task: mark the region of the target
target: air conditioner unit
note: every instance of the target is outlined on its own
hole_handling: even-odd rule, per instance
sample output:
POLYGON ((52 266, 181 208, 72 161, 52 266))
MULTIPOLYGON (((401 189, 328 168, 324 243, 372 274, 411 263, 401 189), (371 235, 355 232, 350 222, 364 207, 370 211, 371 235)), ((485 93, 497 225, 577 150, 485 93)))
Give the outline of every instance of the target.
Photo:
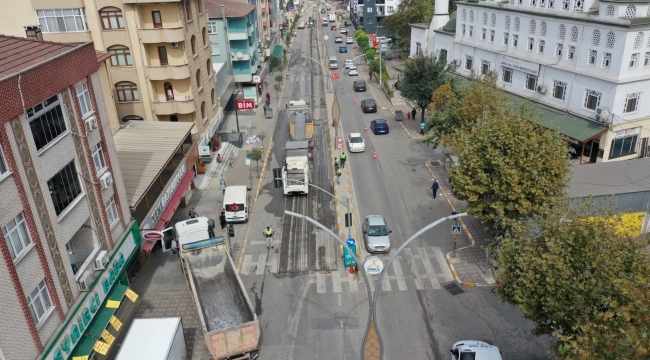
POLYGON ((91 132, 93 130, 97 128, 97 121, 95 117, 90 117, 92 118, 89 118, 84 121, 85 127, 87 132, 91 132))
POLYGON ((79 278, 78 282, 79 290, 83 292, 88 291, 92 285, 93 283, 93 276, 91 271, 87 271, 83 273, 83 275, 79 278))
POLYGON ((106 251, 101 251, 97 257, 96 256, 94 266, 95 270, 103 270, 105 267, 108 261, 108 252, 106 251))
POLYGON ((171 45, 172 48, 180 48, 180 43, 178 42, 172 42, 171 45))
POLYGON ((548 91, 547 90, 546 86, 542 85, 538 85, 540 86, 537 86, 537 92, 542 93, 540 94, 544 94, 548 91))
POLYGON ((102 189, 106 189, 110 187, 113 183, 113 178, 111 173, 110 172, 106 172, 105 174, 100 177, 100 186, 102 189))
POLYGON ((608 123, 609 122, 611 118, 611 114, 607 108, 603 107, 600 107, 596 109, 596 114, 595 119, 600 122, 604 123, 608 123))

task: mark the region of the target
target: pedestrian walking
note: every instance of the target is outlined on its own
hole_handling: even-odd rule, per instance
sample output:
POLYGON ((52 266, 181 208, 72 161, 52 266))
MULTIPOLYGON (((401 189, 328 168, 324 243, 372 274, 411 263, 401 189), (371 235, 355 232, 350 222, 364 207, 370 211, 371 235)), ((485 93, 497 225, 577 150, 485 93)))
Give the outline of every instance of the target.
POLYGON ((413 120, 415 120, 417 111, 416 111, 415 107, 413 110, 412 108, 411 115, 413 120))
POLYGON ((407 119, 410 120, 411 120, 411 112, 407 112, 407 119))
POLYGON ((345 152, 343 152, 340 157, 340 164, 341 166, 339 167, 343 168, 345 167, 346 157, 347 159, 345 152))
POLYGON ((273 238, 274 232, 269 225, 267 227, 263 232, 264 237, 266 238, 267 244, 267 249, 275 247, 273 245, 273 238))
POLYGON ((220 181, 220 189, 221 189, 223 194, 225 194, 226 184, 226 180, 223 178, 221 178, 220 181))
POLYGON ((197 212, 195 211, 193 207, 189 210, 189 214, 190 218, 197 218, 199 216, 197 212))
POLYGON ((337 169, 336 174, 337 184, 340 184, 340 179, 342 172, 341 174, 341 169, 339 169, 341 168, 337 169))
POLYGON ((335 157, 334 163, 335 169, 337 169, 338 170, 340 166, 340 161, 339 159, 335 157))
POLYGON ((178 241, 177 243, 176 239, 173 239, 171 243, 171 253, 174 254, 178 254, 179 250, 178 241))
POLYGON ((267 104, 270 105, 271 100, 271 96, 269 92, 267 92, 266 95, 267 104))
POLYGON ((434 177, 433 182, 431 189, 433 190, 433 198, 435 201, 437 193, 437 192, 439 188, 439 184, 436 179, 434 177))
POLYGON ((371 70, 369 73, 369 79, 372 80, 372 75, 373 75, 371 70))
POLYGON ((262 96, 262 85, 260 82, 258 85, 258 96, 262 96))
POLYGON ((219 218, 220 223, 222 230, 222 232, 225 232, 227 224, 225 213, 226 212, 222 211, 219 218))
POLYGON ((420 126, 421 134, 424 135, 425 123, 423 122, 421 122, 420 126))

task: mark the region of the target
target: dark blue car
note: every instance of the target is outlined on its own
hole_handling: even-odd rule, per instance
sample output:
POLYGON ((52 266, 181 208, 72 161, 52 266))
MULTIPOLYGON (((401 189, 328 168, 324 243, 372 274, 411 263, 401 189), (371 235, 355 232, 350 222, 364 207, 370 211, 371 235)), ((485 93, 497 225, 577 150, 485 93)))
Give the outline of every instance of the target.
POLYGON ((376 119, 371 121, 371 125, 370 127, 373 132, 375 135, 382 134, 388 134, 389 132, 389 127, 386 120, 382 119, 376 119))
POLYGON ((347 53, 348 51, 347 46, 340 46, 339 49, 339 53, 347 53))

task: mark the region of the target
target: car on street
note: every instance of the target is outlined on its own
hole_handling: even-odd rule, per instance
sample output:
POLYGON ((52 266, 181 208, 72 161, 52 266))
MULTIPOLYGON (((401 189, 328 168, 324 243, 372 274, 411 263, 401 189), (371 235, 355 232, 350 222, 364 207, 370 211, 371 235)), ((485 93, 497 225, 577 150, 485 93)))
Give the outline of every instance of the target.
POLYGON ((495 346, 483 341, 469 340, 462 341, 459 341, 455 343, 450 351, 450 356, 452 360, 458 360, 473 359, 478 360, 482 359, 491 360, 502 360, 501 351, 495 346))
POLYGON ((361 106, 362 112, 366 113, 371 112, 377 112, 377 106, 376 102, 372 99, 366 99, 362 101, 361 102, 361 106))
POLYGON ((343 34, 347 34, 347 29, 345 27, 341 27, 343 28, 340 28, 340 33, 343 34))
POLYGON ((340 36, 336 36, 335 39, 335 43, 342 43, 343 41, 342 37, 340 36))
POLYGON ((327 19, 322 19, 322 25, 323 27, 327 27, 328 26, 328 22, 327 19))
POLYGON ((389 134, 389 127, 387 121, 384 119, 376 119, 371 121, 371 123, 370 127, 372 131, 375 135, 384 134, 389 134))
POLYGON ((357 80, 353 82, 353 88, 355 92, 365 92, 366 90, 366 84, 364 80, 357 80))
POLYGON ((354 61, 352 59, 348 59, 346 60, 345 60, 344 64, 344 68, 346 69, 352 66, 354 66, 354 61))
POLYGON ((348 148, 351 153, 358 152, 364 152, 365 150, 365 142, 360 133, 352 133, 348 135, 348 148))
POLYGON ((348 36, 347 36, 346 40, 346 44, 352 44, 354 43, 354 39, 352 37, 348 36))
POLYGON ((385 37, 378 37, 377 39, 379 44, 387 44, 392 41, 389 38, 385 37))
POLYGON ((382 215, 367 215, 363 224, 363 234, 367 251, 371 253, 385 253, 390 251, 390 239, 389 234, 393 232, 388 229, 386 221, 382 215))
POLYGON ((340 46, 339 49, 339 53, 347 53, 348 51, 347 46, 340 46))
POLYGON ((350 66, 348 69, 348 75, 352 76, 356 76, 358 75, 358 71, 356 67, 357 66, 350 66))

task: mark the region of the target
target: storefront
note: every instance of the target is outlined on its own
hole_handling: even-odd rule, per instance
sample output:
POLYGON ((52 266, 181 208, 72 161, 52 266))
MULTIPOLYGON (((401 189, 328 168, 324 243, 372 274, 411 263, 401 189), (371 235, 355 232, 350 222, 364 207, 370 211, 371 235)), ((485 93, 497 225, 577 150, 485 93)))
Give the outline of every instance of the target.
POLYGON ((120 308, 123 301, 134 301, 137 296, 129 290, 129 281, 126 275, 126 268, 140 250, 140 234, 137 222, 133 220, 128 231, 112 252, 103 270, 96 270, 94 282, 85 295, 80 298, 69 313, 65 323, 60 331, 44 352, 41 359, 46 360, 92 359, 95 353, 106 354, 121 329, 121 322, 114 315, 120 308))

